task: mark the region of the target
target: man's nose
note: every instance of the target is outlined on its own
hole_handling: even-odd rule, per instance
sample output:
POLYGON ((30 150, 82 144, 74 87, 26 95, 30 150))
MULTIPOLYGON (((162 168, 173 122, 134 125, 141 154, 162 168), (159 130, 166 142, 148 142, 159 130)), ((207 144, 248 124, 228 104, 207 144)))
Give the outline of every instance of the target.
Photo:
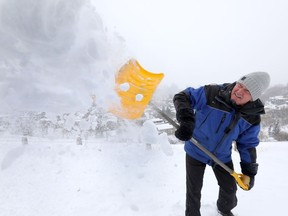
POLYGON ((243 89, 238 89, 237 94, 239 95, 243 95, 244 92, 243 89))

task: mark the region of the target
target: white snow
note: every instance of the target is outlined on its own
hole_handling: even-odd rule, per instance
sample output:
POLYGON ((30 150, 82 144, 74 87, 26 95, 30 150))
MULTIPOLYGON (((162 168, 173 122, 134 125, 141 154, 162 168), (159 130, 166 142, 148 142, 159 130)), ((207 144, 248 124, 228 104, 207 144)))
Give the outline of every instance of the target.
POLYGON ((128 59, 127 52, 124 48, 125 44, 124 40, 114 34, 108 32, 95 8, 89 0, 39 0, 35 1, 7 0, 0 0, 0 71, 0 112, 36 110, 47 112, 74 112, 81 109, 85 109, 91 105, 93 96, 98 104, 106 108, 110 102, 118 99, 114 90, 114 75, 128 59))
POLYGON ((154 144, 158 143, 158 131, 155 124, 154 124, 152 120, 148 120, 143 123, 143 127, 141 128, 142 142, 150 144, 154 144))
MULTIPOLYGON (((76 145, 75 140, 52 140, 28 137, 28 145, 21 145, 21 137, 0 137, 0 162, 1 166, 0 175, 1 182, 0 187, 0 208, 1 216, 60 216, 64 215, 77 216, 111 215, 125 216, 129 215, 154 216, 162 215, 179 216, 184 215, 185 203, 185 155, 182 144, 172 145, 173 153, 168 156, 156 144, 153 149, 147 150, 144 143, 130 142, 132 143, 109 142, 101 139, 91 140, 83 140, 83 145, 76 145)), ((238 193, 239 205, 233 210, 238 215, 260 215, 264 216, 281 215, 286 211, 286 198, 288 191, 286 179, 286 173, 288 142, 273 142, 269 143, 261 143, 258 149, 258 161, 260 165, 259 173, 256 178, 255 187, 250 191, 244 191, 239 188, 238 193)), ((216 215, 215 203, 217 198, 218 187, 210 167, 207 166, 202 194, 202 216, 212 216, 216 215)), ((238 156, 234 151, 235 170, 239 171, 238 156)))
POLYGON ((136 94, 135 99, 137 101, 142 101, 144 97, 143 94, 136 94))
POLYGON ((173 154, 173 149, 170 144, 168 138, 167 133, 163 132, 165 133, 162 133, 159 135, 158 142, 163 152, 168 156, 174 155, 173 154))
POLYGON ((130 88, 130 84, 126 82, 127 83, 123 83, 119 85, 119 89, 122 91, 127 92, 130 88))

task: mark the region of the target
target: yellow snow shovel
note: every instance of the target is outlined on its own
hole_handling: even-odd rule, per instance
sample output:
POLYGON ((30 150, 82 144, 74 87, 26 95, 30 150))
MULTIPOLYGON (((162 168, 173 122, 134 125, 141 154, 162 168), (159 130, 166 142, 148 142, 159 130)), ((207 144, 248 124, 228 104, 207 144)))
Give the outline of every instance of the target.
MULTIPOLYGON (((131 59, 121 68, 116 76, 116 91, 119 96, 120 100, 120 105, 113 107, 111 111, 113 113, 117 116, 127 119, 135 119, 140 118, 143 114, 146 107, 149 103, 156 88, 164 76, 164 74, 160 73, 156 74, 151 72, 146 71, 135 59, 131 59)), ((213 161, 224 169, 234 177, 238 185, 244 190, 248 190, 250 181, 249 177, 245 175, 236 173, 235 171, 231 169, 208 150, 196 140, 192 137, 191 142, 195 145, 212 159, 213 161)), ((154 104, 150 103, 151 106, 171 124, 177 129, 180 126, 175 122, 154 104)))
POLYGON ((153 73, 146 70, 140 65, 138 61, 131 59, 121 68, 115 78, 116 84, 116 91, 120 99, 120 104, 114 105, 111 111, 113 113, 117 116, 128 119, 135 119, 140 118, 143 114, 146 107, 150 101, 155 90, 165 74, 161 73, 153 73))

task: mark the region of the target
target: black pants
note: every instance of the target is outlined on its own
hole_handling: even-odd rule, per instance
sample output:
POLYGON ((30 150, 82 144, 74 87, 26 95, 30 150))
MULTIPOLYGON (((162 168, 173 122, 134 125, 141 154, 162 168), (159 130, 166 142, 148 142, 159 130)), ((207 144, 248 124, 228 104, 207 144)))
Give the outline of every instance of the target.
MULTIPOLYGON (((201 191, 203 184, 203 177, 206 166, 206 164, 194 159, 186 154, 186 207, 185 216, 201 216, 200 212, 201 200, 201 191)), ((236 195, 237 187, 235 180, 230 174, 218 165, 213 166, 213 170, 218 182, 219 187, 219 191, 217 203, 217 207, 221 212, 225 213, 231 211, 237 204, 237 199, 236 195)), ((226 164, 226 165, 232 169, 233 169, 233 165, 232 161, 226 164)))

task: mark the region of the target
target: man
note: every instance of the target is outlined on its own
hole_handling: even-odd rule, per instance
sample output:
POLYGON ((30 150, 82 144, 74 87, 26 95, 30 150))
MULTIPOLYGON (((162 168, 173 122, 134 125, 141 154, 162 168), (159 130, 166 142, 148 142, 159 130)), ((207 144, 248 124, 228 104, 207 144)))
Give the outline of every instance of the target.
POLYGON ((249 190, 254 186, 254 181, 258 168, 258 164, 256 161, 256 147, 259 143, 258 135, 260 131, 260 115, 265 113, 264 106, 259 98, 264 91, 269 87, 270 81, 270 77, 268 73, 264 72, 254 72, 244 76, 236 82, 228 84, 218 85, 206 85, 196 89, 191 87, 188 88, 174 96, 173 100, 176 111, 176 118, 180 125, 179 129, 175 131, 175 136, 179 139, 186 142, 184 148, 186 152, 186 216, 200 216, 201 196, 201 191, 203 183, 203 177, 206 165, 211 165, 219 185, 219 191, 217 205, 219 214, 225 216, 233 216, 232 210, 237 204, 237 199, 236 194, 237 186, 234 178, 226 171, 214 162, 196 146, 190 140, 192 136, 230 168, 233 169, 233 164, 231 154, 232 144, 235 140, 240 156, 242 173, 250 177, 249 190))

